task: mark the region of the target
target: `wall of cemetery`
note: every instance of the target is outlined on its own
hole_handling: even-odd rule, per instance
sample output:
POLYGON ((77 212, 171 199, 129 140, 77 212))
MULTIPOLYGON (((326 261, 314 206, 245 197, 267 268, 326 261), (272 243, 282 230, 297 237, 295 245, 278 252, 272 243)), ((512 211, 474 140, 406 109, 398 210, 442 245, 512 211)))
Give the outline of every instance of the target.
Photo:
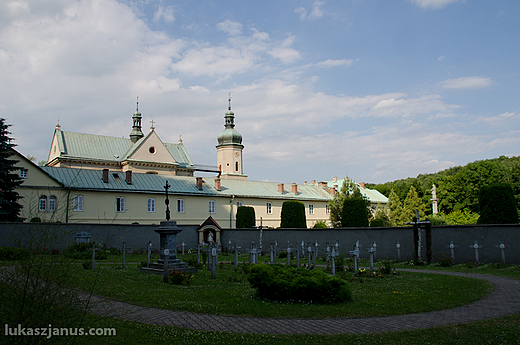
MULTIPOLYGON (((303 241, 305 247, 318 242, 321 256, 325 253, 326 244, 333 245, 337 242, 341 253, 347 254, 358 240, 361 246, 361 258, 369 258, 367 250, 372 242, 377 244, 376 259, 404 260, 413 258, 414 247, 412 226, 400 228, 349 228, 327 229, 264 229, 261 240, 259 229, 222 229, 221 238, 224 247, 230 247, 228 242, 237 243, 245 252, 253 240, 260 248, 260 240, 263 252, 269 252, 272 243, 278 242, 278 251, 286 249, 288 240, 293 250, 297 244, 300 249, 303 241)), ((122 248, 122 243, 126 241, 126 247, 130 249, 145 248, 148 241, 152 241, 152 248, 159 248, 159 235, 154 231, 159 226, 155 225, 82 224, 0 223, 0 246, 22 246, 31 241, 43 241, 49 249, 56 248, 60 249, 74 242, 76 234, 82 231, 90 233, 93 241, 104 243, 109 247, 122 248)), ((439 226, 432 227, 432 251, 434 258, 440 254, 451 254, 452 248, 456 262, 476 262, 476 243, 480 262, 502 262, 504 254, 507 263, 520 264, 520 225, 439 226)), ((198 242, 198 225, 181 225, 182 231, 177 237, 177 244, 186 243, 186 248, 195 247, 198 242)))

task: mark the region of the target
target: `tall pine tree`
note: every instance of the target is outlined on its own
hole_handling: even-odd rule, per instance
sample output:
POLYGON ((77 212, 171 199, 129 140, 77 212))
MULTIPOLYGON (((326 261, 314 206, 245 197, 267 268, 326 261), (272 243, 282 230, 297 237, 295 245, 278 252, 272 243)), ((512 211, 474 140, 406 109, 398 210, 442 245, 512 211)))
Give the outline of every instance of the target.
POLYGON ((19 161, 8 159, 14 155, 13 149, 16 145, 12 143, 12 139, 8 136, 11 134, 7 129, 11 126, 5 123, 5 119, 0 118, 0 221, 7 222, 13 222, 22 220, 19 216, 22 207, 18 201, 21 198, 15 189, 22 184, 22 180, 18 173, 18 169, 14 165, 19 161))

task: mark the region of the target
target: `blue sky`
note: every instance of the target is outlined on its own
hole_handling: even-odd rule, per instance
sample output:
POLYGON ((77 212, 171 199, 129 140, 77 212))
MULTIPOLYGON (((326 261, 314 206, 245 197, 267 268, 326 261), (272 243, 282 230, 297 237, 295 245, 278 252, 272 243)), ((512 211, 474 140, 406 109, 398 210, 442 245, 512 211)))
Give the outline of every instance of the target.
POLYGON ((177 142, 180 135, 195 164, 216 165, 216 136, 223 128, 228 95, 231 91, 236 128, 244 136, 244 171, 250 179, 300 183, 348 176, 359 182, 379 183, 438 171, 477 160, 520 154, 520 53, 520 2, 516 0, 492 1, 472 0, 216 1, 93 1, 56 0, 10 1, 0 3, 0 116, 8 119, 20 153, 46 159, 55 126, 59 120, 62 130, 122 137, 129 137, 137 95, 145 132, 153 118, 158 135, 166 142, 177 142))

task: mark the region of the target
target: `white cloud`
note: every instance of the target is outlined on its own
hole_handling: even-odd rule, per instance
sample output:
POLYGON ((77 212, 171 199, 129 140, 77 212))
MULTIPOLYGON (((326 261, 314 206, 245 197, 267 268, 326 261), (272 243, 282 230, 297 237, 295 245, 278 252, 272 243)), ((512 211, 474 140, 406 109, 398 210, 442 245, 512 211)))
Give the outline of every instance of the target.
POLYGON ((271 49, 268 53, 275 58, 280 59, 283 63, 287 64, 292 63, 302 58, 300 54, 297 50, 288 47, 294 42, 295 36, 291 36, 286 39, 278 46, 271 49))
POLYGON ((232 21, 228 19, 225 21, 217 24, 217 29, 221 31, 226 32, 230 35, 233 36, 239 35, 242 33, 242 29, 243 25, 240 23, 232 21))
POLYGON ((520 114, 518 114, 511 112, 507 112, 497 116, 485 117, 480 117, 474 122, 477 123, 485 123, 491 125, 502 125, 506 123, 507 123, 511 124, 513 120, 514 121, 520 119, 520 114))
POLYGON ((329 59, 325 61, 322 61, 316 64, 317 67, 327 68, 331 67, 346 66, 351 66, 354 62, 354 60, 350 59, 345 59, 335 60, 329 59))
POLYGON ((165 21, 167 23, 171 23, 175 21, 175 18, 173 14, 173 8, 170 6, 165 6, 159 5, 156 10, 154 14, 153 21, 156 22, 160 21, 161 19, 165 21))
POLYGON ((439 9, 443 8, 452 3, 459 1, 460 0, 410 0, 410 2, 414 3, 424 9, 439 9))
POLYGON ((472 77, 464 77, 456 79, 450 79, 442 82, 442 87, 449 89, 458 89, 477 88, 486 87, 493 84, 492 78, 487 78, 474 76, 472 77))
POLYGON ((312 6, 312 9, 309 15, 308 12, 306 8, 304 7, 299 7, 294 10, 294 13, 298 14, 301 21, 302 20, 303 21, 307 19, 312 20, 318 19, 322 17, 324 13, 322 9, 320 7, 326 3, 318 0, 315 0, 312 6))

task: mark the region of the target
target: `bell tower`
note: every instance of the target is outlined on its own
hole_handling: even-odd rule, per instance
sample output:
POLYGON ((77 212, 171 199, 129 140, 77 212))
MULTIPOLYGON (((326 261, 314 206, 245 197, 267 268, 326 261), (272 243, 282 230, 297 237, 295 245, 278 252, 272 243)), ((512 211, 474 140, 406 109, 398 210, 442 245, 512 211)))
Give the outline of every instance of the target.
POLYGON ((234 120, 235 116, 231 109, 231 96, 229 96, 228 103, 228 110, 225 114, 225 129, 217 135, 218 142, 217 149, 217 161, 218 167, 221 173, 221 178, 234 179, 247 179, 247 175, 243 174, 243 159, 242 152, 244 147, 242 144, 242 136, 238 131, 233 128, 235 127, 234 120))

